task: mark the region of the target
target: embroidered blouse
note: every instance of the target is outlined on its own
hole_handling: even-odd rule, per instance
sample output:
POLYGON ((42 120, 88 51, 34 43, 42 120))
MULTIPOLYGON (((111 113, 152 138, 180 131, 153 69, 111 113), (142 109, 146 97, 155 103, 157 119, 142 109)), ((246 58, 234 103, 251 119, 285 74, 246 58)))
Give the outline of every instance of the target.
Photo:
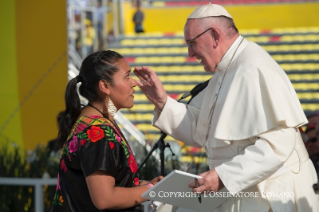
MULTIPOLYGON (((99 211, 94 205, 91 199, 86 182, 85 178, 96 171, 101 170, 105 171, 115 179, 115 186, 124 187, 132 187, 139 184, 139 178, 134 176, 137 170, 137 164, 132 152, 126 140, 114 124, 109 120, 100 116, 83 116, 75 124, 62 150, 62 155, 60 161, 58 175, 58 180, 52 208, 52 212, 59 211, 89 212, 99 211)), ((139 211, 140 206, 116 211, 139 211)), ((114 211, 112 210, 104 210, 107 211, 114 211)))

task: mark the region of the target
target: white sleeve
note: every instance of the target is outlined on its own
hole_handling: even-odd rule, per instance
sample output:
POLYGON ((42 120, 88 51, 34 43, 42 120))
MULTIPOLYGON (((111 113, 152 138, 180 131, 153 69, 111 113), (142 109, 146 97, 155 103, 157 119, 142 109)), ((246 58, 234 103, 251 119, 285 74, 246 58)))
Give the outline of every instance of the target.
POLYGON ((292 153, 294 149, 296 141, 296 128, 276 128, 258 136, 254 145, 248 146, 242 154, 235 157, 230 161, 222 164, 215 169, 227 189, 232 192, 238 192, 257 184, 267 178, 279 169, 292 153))
POLYGON ((200 110, 194 106, 188 105, 183 104, 176 101, 169 97, 168 98, 166 103, 161 113, 155 109, 153 113, 152 125, 158 128, 164 132, 172 136, 172 137, 185 143, 185 144, 197 147, 202 147, 197 142, 193 140, 193 136, 192 134, 194 125, 196 125, 198 116, 200 110))

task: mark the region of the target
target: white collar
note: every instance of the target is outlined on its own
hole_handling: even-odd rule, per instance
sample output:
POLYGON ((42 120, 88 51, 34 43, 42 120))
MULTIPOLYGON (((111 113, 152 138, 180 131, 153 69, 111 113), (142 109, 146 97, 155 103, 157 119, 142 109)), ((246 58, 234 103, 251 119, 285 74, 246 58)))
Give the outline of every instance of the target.
POLYGON ((240 34, 238 37, 230 47, 225 54, 221 60, 217 65, 217 70, 223 72, 228 66, 231 61, 232 58, 235 53, 235 52, 237 48, 240 43, 240 42, 243 38, 240 34))

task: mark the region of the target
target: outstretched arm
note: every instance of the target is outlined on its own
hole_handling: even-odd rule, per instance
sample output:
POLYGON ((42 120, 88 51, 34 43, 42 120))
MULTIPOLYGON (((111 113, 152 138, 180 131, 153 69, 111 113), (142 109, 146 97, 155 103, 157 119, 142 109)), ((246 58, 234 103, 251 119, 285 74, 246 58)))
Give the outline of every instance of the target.
POLYGON ((168 97, 165 91, 161 82, 157 76, 154 71, 144 65, 143 67, 136 67, 134 71, 135 75, 139 78, 140 81, 136 81, 137 84, 150 101, 154 104, 157 109, 158 110, 154 110, 154 116, 152 122, 153 125, 176 139, 181 141, 188 145, 196 146, 197 147, 202 147, 193 138, 192 134, 196 127, 197 118, 199 113, 200 109, 198 108, 200 104, 194 105, 190 105, 186 106, 185 104, 177 102, 171 98, 168 97))
POLYGON ((140 81, 136 81, 137 84, 142 91, 146 96, 155 106, 158 110, 162 111, 163 108, 167 100, 167 95, 161 82, 155 72, 148 67, 144 66, 140 67, 135 67, 134 72, 134 74, 138 77, 140 81))
MULTIPOLYGON (((115 180, 113 176, 107 175, 105 171, 97 171, 87 177, 86 176, 86 180, 91 198, 94 205, 100 210, 110 209, 115 210, 123 209, 132 207, 137 205, 148 200, 144 199, 141 195, 150 188, 146 184, 139 186, 129 188, 121 187, 115 187, 115 180)), ((161 180, 164 176, 160 176, 153 179, 150 183, 155 184, 161 180)))

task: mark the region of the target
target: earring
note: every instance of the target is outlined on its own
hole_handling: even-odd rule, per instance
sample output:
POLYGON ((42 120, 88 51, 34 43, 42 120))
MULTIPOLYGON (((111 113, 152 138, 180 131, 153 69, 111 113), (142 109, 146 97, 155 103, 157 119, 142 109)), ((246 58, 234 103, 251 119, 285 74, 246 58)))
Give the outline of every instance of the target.
POLYGON ((111 99, 109 97, 108 106, 108 111, 113 117, 117 111, 117 109, 111 99))

